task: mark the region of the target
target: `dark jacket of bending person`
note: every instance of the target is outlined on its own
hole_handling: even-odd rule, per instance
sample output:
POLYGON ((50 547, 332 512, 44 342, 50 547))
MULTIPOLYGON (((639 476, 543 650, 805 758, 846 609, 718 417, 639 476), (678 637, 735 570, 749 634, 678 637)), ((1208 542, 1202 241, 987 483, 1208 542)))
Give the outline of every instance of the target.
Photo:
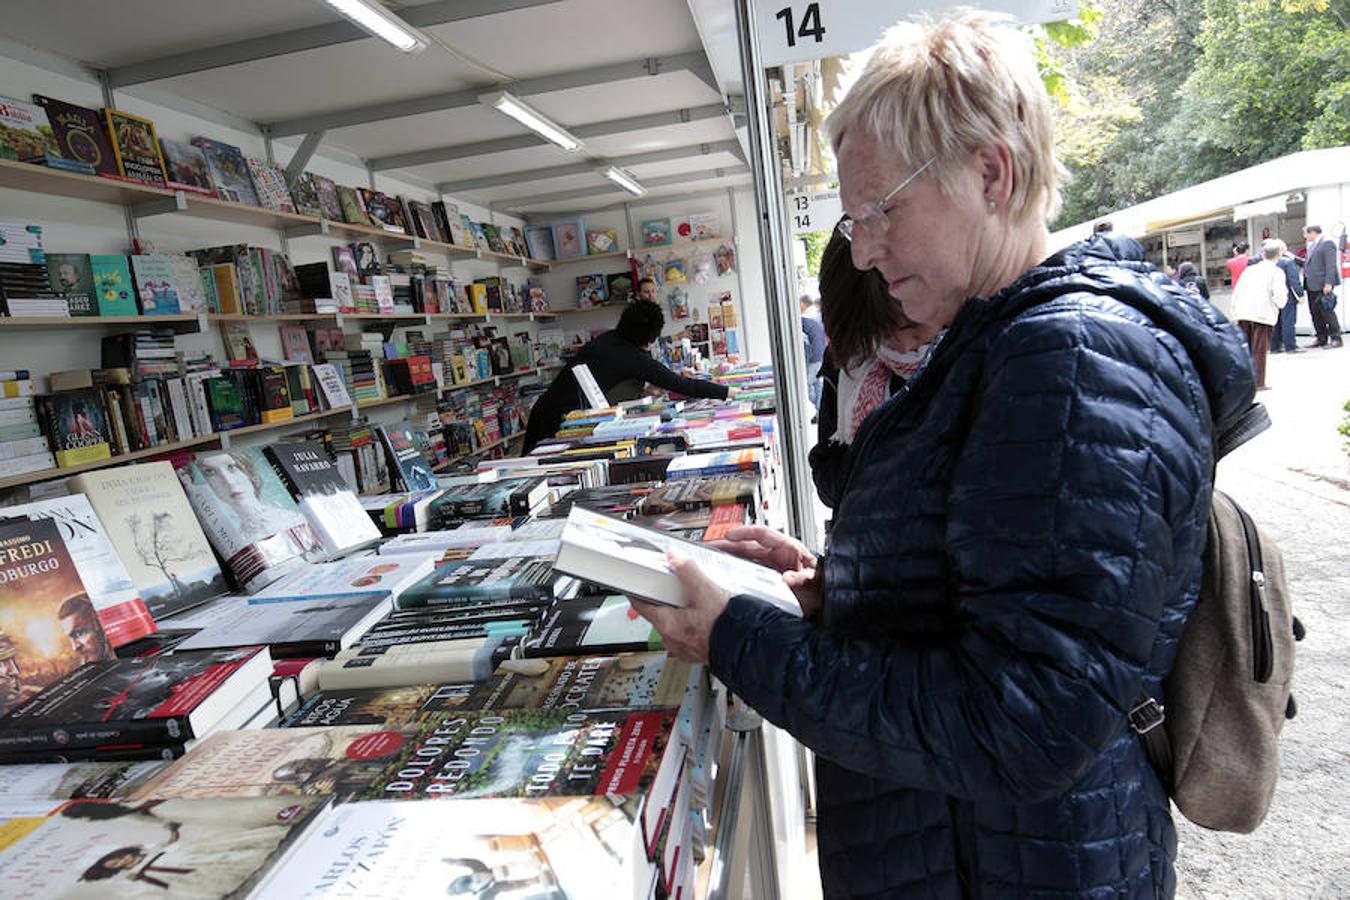
POLYGON ((650 355, 650 346, 660 336, 665 316, 656 302, 638 299, 624 307, 616 328, 590 340, 537 400, 529 415, 522 453, 527 454, 537 445, 557 432, 568 412, 589 407, 572 370, 575 365, 586 364, 609 403, 641 397, 647 384, 695 398, 727 399, 729 387, 704 380, 691 379, 675 373, 650 355))

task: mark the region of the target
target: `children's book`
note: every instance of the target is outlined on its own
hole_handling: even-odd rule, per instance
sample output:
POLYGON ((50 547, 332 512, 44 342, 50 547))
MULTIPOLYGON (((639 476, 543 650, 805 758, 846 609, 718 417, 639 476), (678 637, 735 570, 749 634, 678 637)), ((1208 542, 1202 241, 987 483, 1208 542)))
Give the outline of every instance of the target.
POLYGON ((163 254, 140 254, 129 257, 141 313, 145 315, 178 315, 180 310, 174 266, 170 256, 163 254))
POLYGON ((212 182, 220 199, 255 206, 261 205, 245 159, 238 147, 204 137, 196 137, 190 142, 201 149, 206 159, 212 182))
POLYGON ((103 111, 120 174, 124 177, 159 187, 166 187, 168 181, 154 125, 150 120, 110 108, 103 111))
POLYGON ((672 242, 671 230, 671 222, 669 218, 643 220, 640 225, 640 235, 643 247, 665 246, 672 242))
POLYGON ((546 226, 532 226, 525 229, 524 234, 529 257, 536 260, 546 261, 555 259, 552 228, 546 226))
POLYGON ((215 191, 206 158, 201 149, 193 144, 161 138, 160 143, 163 154, 170 187, 211 196, 215 196, 215 191))
POLYGON ((578 220, 567 220, 554 223, 552 227, 554 253, 557 259, 567 259, 576 258, 586 255, 586 241, 583 223, 578 220))
POLYGON ((586 233, 588 254, 602 254, 615 252, 619 249, 617 229, 609 228, 605 229, 588 229, 586 233))
POLYGON ((577 276, 576 280, 577 288, 577 306, 584 309, 602 306, 607 302, 607 291, 606 276, 598 274, 577 276))
POLYGON ((295 206, 281 168, 265 160, 249 156, 245 160, 259 200, 263 207, 282 212, 295 213, 295 206))

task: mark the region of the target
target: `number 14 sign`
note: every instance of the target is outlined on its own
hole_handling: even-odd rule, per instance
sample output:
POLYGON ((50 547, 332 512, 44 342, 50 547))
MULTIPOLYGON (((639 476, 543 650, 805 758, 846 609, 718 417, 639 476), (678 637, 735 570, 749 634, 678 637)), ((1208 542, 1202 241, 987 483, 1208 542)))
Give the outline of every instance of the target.
MULTIPOLYGON (((886 28, 919 13, 937 14, 959 3, 943 0, 812 0, 808 2, 781 0, 754 0, 755 19, 763 65, 772 66, 847 54, 862 50, 877 42, 886 28)), ((980 0, 980 9, 1010 13, 1017 21, 1027 24, 1066 20, 1077 15, 1077 0, 980 0)))

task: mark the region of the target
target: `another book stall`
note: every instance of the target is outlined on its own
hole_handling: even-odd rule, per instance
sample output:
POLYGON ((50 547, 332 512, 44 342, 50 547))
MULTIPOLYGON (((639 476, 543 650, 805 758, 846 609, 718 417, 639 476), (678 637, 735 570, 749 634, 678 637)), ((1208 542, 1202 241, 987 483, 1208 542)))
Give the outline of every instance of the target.
POLYGON ((410 488, 432 463, 420 450, 391 441, 381 449, 405 490, 358 498, 323 444, 304 440, 89 471, 69 480, 70 495, 0 507, 0 661, 4 675, 0 735, 6 843, 0 850, 0 885, 57 894, 87 885, 243 896, 408 895, 467 887, 513 889, 521 896, 700 897, 699 876, 714 889, 772 851, 765 740, 752 716, 733 710, 704 670, 671 660, 623 594, 679 603, 663 552, 671 545, 714 567, 727 583, 791 609, 796 603, 777 575, 706 546, 737 524, 775 521, 781 506, 771 373, 745 366, 717 376, 742 388, 739 401, 643 401, 571 414, 556 438, 523 459, 482 459, 410 488))

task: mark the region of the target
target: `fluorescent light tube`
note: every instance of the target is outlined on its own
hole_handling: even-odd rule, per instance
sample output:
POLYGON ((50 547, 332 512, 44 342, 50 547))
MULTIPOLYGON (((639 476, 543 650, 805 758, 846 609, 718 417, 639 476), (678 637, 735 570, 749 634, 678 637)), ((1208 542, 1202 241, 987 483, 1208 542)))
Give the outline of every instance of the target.
POLYGON ((511 94, 504 92, 494 92, 478 96, 479 102, 496 110, 514 119, 527 128, 567 151, 572 152, 579 150, 582 146, 582 142, 558 125, 511 94))
POLYGON ((393 13, 376 0, 321 0, 325 4, 373 35, 389 43, 404 53, 417 53, 428 47, 429 41, 426 36, 393 13))
POLYGON ((647 191, 632 175, 621 169, 613 166, 599 170, 601 174, 624 190, 636 196, 643 196, 647 191))

